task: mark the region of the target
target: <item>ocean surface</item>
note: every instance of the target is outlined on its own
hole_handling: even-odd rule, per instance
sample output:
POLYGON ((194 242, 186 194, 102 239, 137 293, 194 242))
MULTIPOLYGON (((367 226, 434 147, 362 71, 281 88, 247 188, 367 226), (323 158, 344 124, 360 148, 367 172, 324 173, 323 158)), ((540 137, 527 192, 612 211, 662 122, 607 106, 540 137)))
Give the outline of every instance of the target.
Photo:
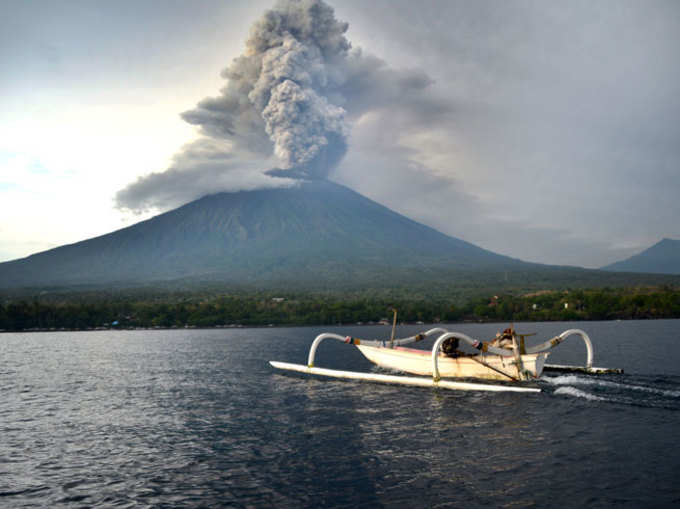
MULTIPOLYGON (((0 507, 647 507, 677 507, 680 503, 680 320, 517 324, 518 331, 540 333, 528 340, 542 341, 572 327, 585 329, 595 344, 595 366, 625 368, 623 376, 543 375, 540 394, 461 392, 316 378, 274 371, 268 359, 305 364, 312 338, 325 330, 369 339, 389 337, 389 327, 356 327, 74 332, 0 334, 0 507)), ((327 339, 317 351, 317 366, 362 371, 374 369, 354 347, 327 339)), ((574 336, 554 350, 550 363, 583 364, 586 347, 574 336)), ((445 327, 488 340, 503 324, 454 324, 445 327)), ((398 336, 410 335, 428 326, 403 326, 398 336)))

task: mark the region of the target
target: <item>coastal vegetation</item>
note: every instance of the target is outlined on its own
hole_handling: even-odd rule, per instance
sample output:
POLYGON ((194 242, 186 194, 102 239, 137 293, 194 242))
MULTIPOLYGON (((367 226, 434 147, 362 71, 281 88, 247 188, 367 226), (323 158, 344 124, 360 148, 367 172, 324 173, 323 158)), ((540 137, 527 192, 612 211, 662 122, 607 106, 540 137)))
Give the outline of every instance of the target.
POLYGON ((9 331, 44 330, 82 330, 104 328, 157 328, 364 324, 377 323, 390 317, 392 308, 399 309, 399 322, 418 323, 477 321, 551 321, 680 318, 680 288, 672 286, 653 287, 546 290, 529 293, 508 291, 499 294, 443 295, 429 296, 423 293, 365 291, 353 294, 329 293, 290 293, 254 292, 229 294, 183 293, 168 294, 138 293, 110 295, 79 293, 7 298, 0 300, 0 330, 9 331))

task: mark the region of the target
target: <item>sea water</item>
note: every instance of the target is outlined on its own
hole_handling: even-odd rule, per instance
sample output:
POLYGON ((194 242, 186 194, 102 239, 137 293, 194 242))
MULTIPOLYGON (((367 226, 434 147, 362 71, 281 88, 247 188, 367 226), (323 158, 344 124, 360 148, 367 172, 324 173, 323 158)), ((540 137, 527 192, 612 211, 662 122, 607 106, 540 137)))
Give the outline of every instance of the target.
MULTIPOLYGON (((514 506, 525 507, 627 507, 672 506, 680 502, 680 320, 517 324, 518 332, 539 332, 526 342, 542 341, 574 326, 588 332, 595 346, 595 366, 624 368, 624 375, 544 374, 539 394, 460 392, 308 377, 273 370, 267 360, 305 363, 311 340, 325 330, 369 339, 389 337, 389 327, 262 328, 248 329, 74 332, 0 334, 0 507, 159 507, 386 507, 514 506)), ((376 370, 354 348, 329 339, 317 350, 317 366, 360 371, 376 370)), ((586 351, 576 335, 555 349, 548 362, 560 364, 584 364, 586 351)), ((451 324, 444 327, 487 340, 506 324, 451 324)), ((424 330, 427 326, 401 326, 400 337, 424 330)))

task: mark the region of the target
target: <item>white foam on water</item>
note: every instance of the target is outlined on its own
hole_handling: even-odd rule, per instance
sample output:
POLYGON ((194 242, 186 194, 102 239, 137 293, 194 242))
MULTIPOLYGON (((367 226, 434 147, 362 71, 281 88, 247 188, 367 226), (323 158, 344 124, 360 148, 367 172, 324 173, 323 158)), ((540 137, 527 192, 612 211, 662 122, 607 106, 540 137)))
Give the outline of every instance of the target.
POLYGON ((595 378, 572 375, 562 375, 554 377, 542 377, 542 380, 555 385, 593 385, 612 388, 645 392, 652 393, 675 398, 680 397, 680 391, 672 390, 666 390, 645 386, 620 383, 595 378))
POLYGON ((558 388, 553 392, 556 394, 561 394, 585 399, 593 401, 606 401, 607 399, 586 392, 570 386, 563 386, 558 388))
POLYGON ((545 376, 541 377, 541 381, 542 380, 555 385, 583 384, 588 384, 590 380, 574 375, 560 375, 553 377, 549 376, 545 376))

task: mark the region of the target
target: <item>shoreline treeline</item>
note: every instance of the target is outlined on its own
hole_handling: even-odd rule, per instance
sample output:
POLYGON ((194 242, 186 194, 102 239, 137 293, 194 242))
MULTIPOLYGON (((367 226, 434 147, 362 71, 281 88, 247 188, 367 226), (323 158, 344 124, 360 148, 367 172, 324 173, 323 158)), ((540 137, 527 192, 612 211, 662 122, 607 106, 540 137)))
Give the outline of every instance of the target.
POLYGON ((0 301, 0 331, 50 330, 84 330, 102 328, 142 328, 323 325, 377 323, 381 320, 390 319, 392 307, 398 309, 400 322, 423 323, 477 321, 557 321, 680 318, 680 289, 671 287, 655 288, 615 288, 548 291, 514 295, 510 293, 470 298, 463 302, 455 298, 438 297, 429 299, 421 295, 402 296, 372 295, 368 292, 358 295, 260 294, 214 295, 121 296, 93 297, 68 295, 57 297, 0 301))

